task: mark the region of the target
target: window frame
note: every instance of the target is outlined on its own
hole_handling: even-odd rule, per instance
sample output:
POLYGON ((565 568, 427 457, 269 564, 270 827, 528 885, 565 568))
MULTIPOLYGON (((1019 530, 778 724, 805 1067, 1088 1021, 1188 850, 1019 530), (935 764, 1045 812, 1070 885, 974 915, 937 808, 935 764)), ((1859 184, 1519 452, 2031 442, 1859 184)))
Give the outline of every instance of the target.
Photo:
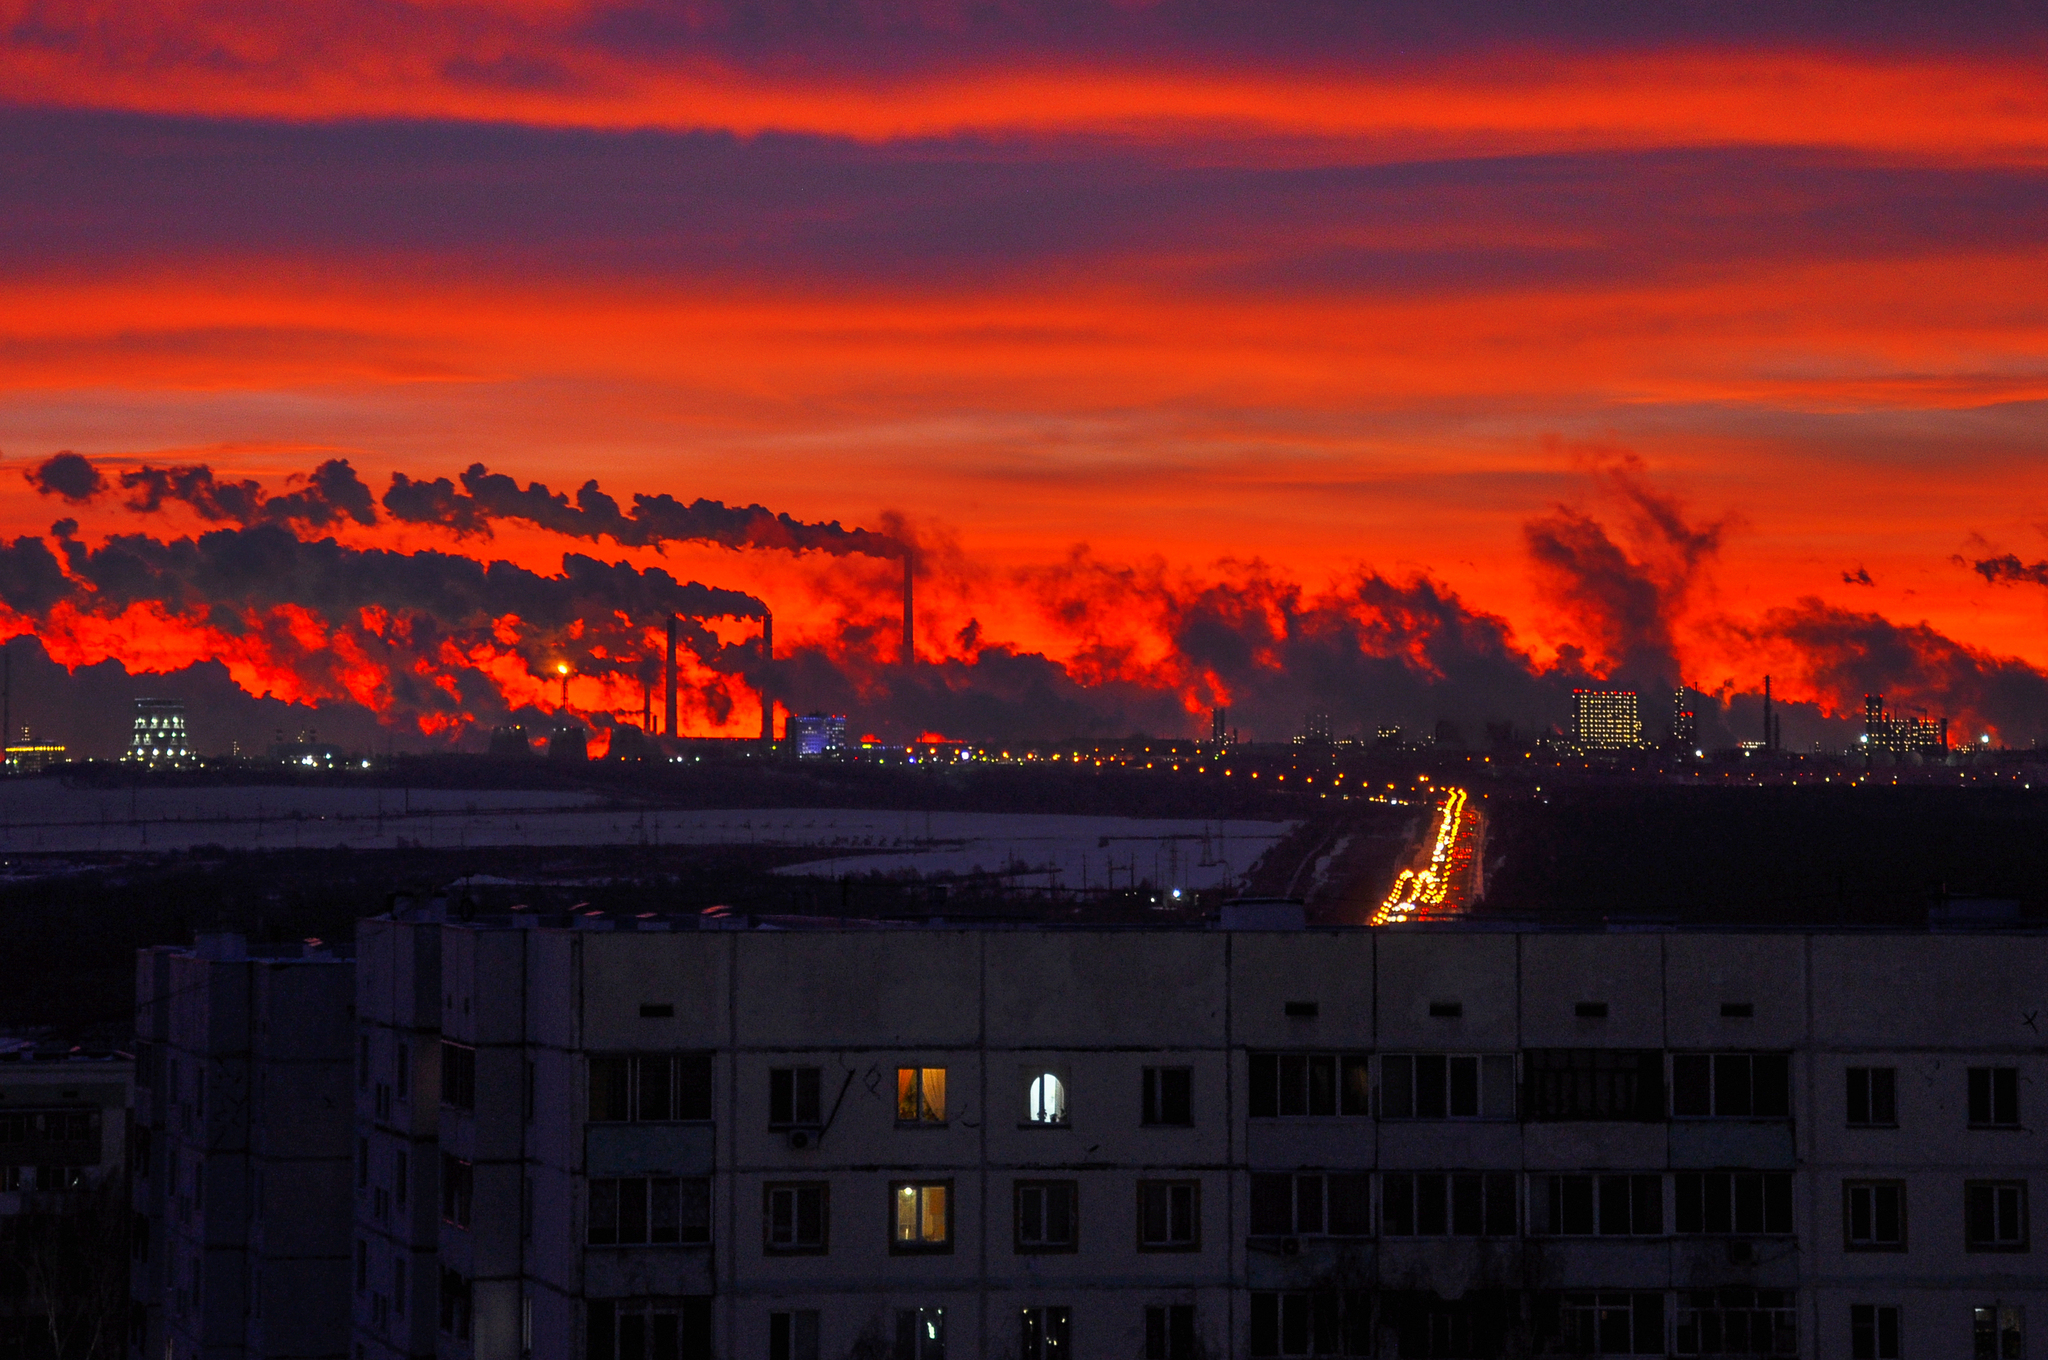
POLYGON ((799 1181, 769 1181, 762 1185, 763 1228, 763 1255, 776 1257, 829 1255, 830 1245, 830 1182, 826 1180, 803 1180, 799 1181), (816 1241, 801 1240, 802 1197, 814 1192, 820 1197, 817 1208, 819 1230, 816 1241), (789 1195, 791 1203, 791 1242, 784 1244, 775 1241, 775 1200, 778 1195, 789 1195))
POLYGON ((475 1109, 475 1046, 444 1038, 439 1043, 441 1106, 472 1113, 475 1109))
POLYGON ((1017 1255, 1042 1255, 1073 1254, 1077 1252, 1079 1232, 1078 1215, 1079 1181, 1071 1179, 1018 1178, 1012 1182, 1013 1236, 1013 1253, 1017 1255), (1025 1234, 1025 1195, 1035 1192, 1048 1196, 1040 1211, 1043 1223, 1052 1192, 1063 1193, 1066 1199, 1068 1234, 1062 1242, 1042 1235, 1038 1241, 1027 1241, 1025 1234))
POLYGON ((1850 1308, 1850 1360, 1901 1360, 1902 1308, 1896 1304, 1852 1304, 1850 1308), (1888 1315, 1890 1324, 1889 1345, 1886 1344, 1885 1322, 1888 1315))
POLYGON ((896 1068, 896 1085, 895 1124, 898 1129, 929 1128, 945 1128, 948 1123, 946 1067, 900 1066, 896 1068), (940 1096, 935 1110, 929 1100, 927 1074, 935 1071, 939 1073, 940 1096), (914 1113, 909 1119, 904 1116, 907 1101, 915 1100, 914 1113))
POLYGON ((1797 1234, 1794 1172, 1743 1168, 1720 1168, 1672 1172, 1671 1235, 1687 1237, 1791 1237, 1797 1234), (1743 1188, 1738 1178, 1758 1177, 1758 1208, 1765 1224, 1760 1230, 1740 1227, 1739 1218, 1743 1188), (1719 1200, 1709 1179, 1727 1177, 1728 1228, 1710 1226, 1709 1206, 1719 1200), (1700 1179, 1700 1227, 1685 1227, 1688 1206, 1683 1182, 1689 1177, 1700 1179), (1782 1211, 1784 1228, 1770 1227, 1774 1207, 1782 1211))
POLYGON ((1363 1240, 1373 1238, 1376 1219, 1371 1172, 1362 1170, 1312 1170, 1251 1173, 1250 1197, 1248 1201, 1248 1236, 1254 1239, 1298 1238, 1303 1237, 1342 1240, 1363 1240), (1274 1181, 1286 1181, 1287 1225, 1285 1231, 1271 1231, 1259 1225, 1260 1182, 1264 1180, 1269 1194, 1274 1181), (1363 1227, 1357 1232, 1335 1232, 1338 1181, 1356 1182, 1351 1188, 1363 1210, 1363 1227), (1302 1228, 1303 1181, 1312 1180, 1319 1183, 1314 1193, 1319 1212, 1317 1228, 1302 1228))
POLYGON ((1976 1065, 1966 1068, 1966 1119, 1968 1129, 1982 1131, 2021 1131, 2019 1067, 2003 1065, 1976 1065), (2000 1118, 2001 1095, 2010 1103, 2009 1118, 2000 1118), (1983 1119, 1978 1118, 1980 1076, 1983 1084, 1983 1119))
POLYGON ((1896 1066, 1850 1066, 1845 1068, 1845 1127, 1855 1129, 1894 1129, 1898 1128, 1896 1066), (1859 1078, 1862 1089, 1859 1094, 1859 1078))
POLYGON ((1254 1289, 1250 1295, 1248 1313, 1248 1354, 1256 1360, 1279 1360, 1283 1357, 1368 1357, 1378 1354, 1373 1326, 1375 1311, 1372 1291, 1361 1289, 1254 1289))
POLYGON ((1995 1302, 1989 1305, 1975 1305, 1972 1309, 1973 1355, 1988 1360, 2003 1360, 2003 1354, 2025 1355, 2025 1309, 2023 1305, 2012 1305, 1995 1302), (2018 1344, 2009 1351, 2000 1344, 2009 1331, 2016 1336, 2018 1344), (1988 1333, 1979 1325, 1988 1320, 1991 1325, 1988 1333), (1990 1344, 1988 1350, 1982 1343, 1988 1339, 1990 1344))
POLYGON ((590 1053, 585 1060, 586 1089, 585 1123, 616 1125, 635 1124, 705 1125, 716 1123, 716 1078, 715 1055, 712 1051, 680 1049, 590 1053), (626 1112, 623 1118, 598 1111, 600 1064, 624 1063, 623 1098, 626 1112), (647 1063, 665 1063, 668 1069, 665 1076, 667 1117, 645 1118, 647 1063), (696 1098, 691 1107, 685 1108, 686 1093, 696 1098))
POLYGON ((925 1360, 928 1348, 924 1336, 928 1319, 936 1319, 938 1336, 931 1341, 929 1353, 934 1359, 945 1354, 946 1340, 946 1309, 943 1305, 930 1307, 897 1308, 895 1312, 896 1338, 892 1360, 925 1360), (904 1353, 904 1338, 906 1321, 910 1327, 911 1344, 909 1354, 904 1353))
POLYGON ((707 1247, 713 1242, 714 1214, 712 1210, 713 1177, 697 1176, 638 1175, 640 1176, 585 1177, 585 1247, 615 1249, 640 1248, 669 1249, 707 1247), (659 1192, 662 1185, 674 1186, 676 1217, 674 1240, 655 1239, 659 1192), (685 1202, 684 1186, 702 1186, 704 1213, 701 1236, 686 1236, 682 1209, 685 1202), (595 1236, 597 1223, 596 1204, 600 1185, 610 1186, 613 1199, 613 1240, 600 1242, 595 1236), (627 1186, 635 1187, 639 1228, 643 1235, 627 1241, 627 1186))
POLYGON ((820 1360, 820 1309, 782 1309, 769 1312, 769 1360, 820 1360), (782 1334, 778 1337, 778 1324, 782 1334))
POLYGON ((795 1129, 814 1129, 822 1127, 823 1102, 822 1066, 788 1066, 770 1068, 769 1073, 769 1110, 767 1127, 773 1132, 795 1129), (807 1074, 810 1079, 810 1118, 805 1118, 803 1080, 807 1074), (778 1083, 788 1087, 787 1092, 777 1092, 778 1083), (786 1101, 786 1108, 778 1109, 786 1101))
POLYGON ((1019 1309, 1021 1360, 1062 1360, 1072 1354, 1072 1311, 1069 1305, 1022 1305, 1019 1309))
POLYGON ((1858 1178, 1843 1180, 1843 1249, 1847 1252, 1862 1253, 1905 1252, 1908 1248, 1908 1217, 1907 1182, 1901 1179, 1881 1178, 1858 1178), (1896 1238, 1888 1240, 1877 1235, 1879 1212, 1878 1196, 1887 1190, 1896 1193, 1896 1238), (1869 1196, 1868 1215, 1871 1227, 1870 1236, 1859 1240, 1853 1232, 1858 1194, 1869 1196))
POLYGON ((1202 1249, 1201 1194, 1202 1183, 1200 1178, 1179 1177, 1175 1178, 1145 1177, 1136 1181, 1137 1208, 1136 1249, 1142 1253, 1199 1253, 1202 1249), (1147 1241, 1147 1197, 1148 1193, 1166 1195, 1167 1236, 1159 1241, 1147 1241), (1188 1215, 1190 1235, 1185 1241, 1172 1238, 1173 1203, 1172 1196, 1177 1190, 1187 1190, 1189 1194, 1188 1215))
POLYGON ((1140 1127, 1175 1128, 1190 1128, 1195 1126, 1193 1099, 1193 1067, 1188 1065, 1149 1065, 1142 1068, 1140 1127), (1184 1078, 1186 1088, 1180 1093, 1185 1105, 1186 1119, 1178 1120, 1168 1118, 1166 1080, 1170 1074, 1184 1078))
POLYGON ((1590 1326, 1593 1349, 1568 1352, 1581 1355, 1640 1355, 1663 1356, 1671 1354, 1669 1328, 1674 1311, 1663 1289, 1565 1289, 1549 1294, 1547 1301, 1556 1308, 1550 1320, 1558 1341, 1570 1346, 1581 1332, 1580 1323, 1590 1326), (1626 1311, 1629 1338, 1622 1349, 1608 1349, 1602 1331, 1607 1315, 1626 1311))
POLYGON ((889 1181, 886 1207, 889 1250, 891 1255, 951 1255, 955 1249, 957 1200, 954 1178, 918 1179, 906 1178, 889 1181), (921 1237, 905 1241, 899 1237, 899 1195, 905 1188, 917 1191, 917 1222, 921 1231, 927 1216, 924 1204, 926 1192, 938 1188, 944 1194, 944 1240, 936 1243, 921 1237))
MULTIPOLYGON (((1718 1049, 1671 1053, 1668 1080, 1671 1121, 1736 1120, 1783 1122, 1793 1119, 1791 1052, 1782 1050, 1718 1049), (1781 1113, 1758 1113, 1756 1094, 1759 1089, 1756 1068, 1760 1060, 1783 1065, 1783 1083, 1777 1088, 1784 1108, 1781 1113), (1680 1110, 1686 1084, 1680 1081, 1680 1064, 1705 1062, 1707 1112, 1689 1112, 1680 1110), (1725 1112, 1720 1108, 1724 1099, 1724 1064, 1739 1060, 1745 1065, 1744 1082, 1749 1093, 1748 1112, 1725 1112)), ((1732 1092, 1726 1098, 1734 1104, 1732 1092)))
POLYGON ((1145 1304, 1145 1360, 1192 1360, 1202 1349, 1198 1326, 1199 1320, 1196 1305, 1191 1303, 1145 1304))
POLYGON ((1019 1086, 1023 1112, 1018 1124, 1020 1129, 1070 1129, 1072 1081, 1066 1064, 1040 1063, 1019 1065, 1019 1086), (1054 1081, 1059 1087, 1059 1117, 1055 1119, 1038 1119, 1033 1116, 1031 1088, 1039 1081, 1046 1079, 1054 1081))
POLYGON ((1379 1120, 1409 1122, 1506 1123, 1519 1119, 1521 1066, 1519 1052, 1461 1050, 1457 1051, 1411 1051, 1380 1053, 1374 1057, 1375 1082, 1373 1107, 1379 1120), (1424 1113, 1424 1063, 1443 1063, 1441 1090, 1443 1113, 1424 1113), (1460 1064, 1471 1062, 1472 1113, 1456 1113, 1460 1064), (1392 1093, 1403 1088, 1398 1072, 1407 1073, 1404 1093, 1398 1097, 1392 1093), (1498 1102, 1498 1090, 1505 1090, 1505 1111, 1498 1102), (1507 1069, 1503 1076, 1499 1068, 1504 1061, 1507 1069))
POLYGON ((1480 1171, 1467 1168, 1381 1171, 1378 1222, 1379 1236, 1384 1239, 1419 1240, 1502 1240, 1523 1235, 1525 1215, 1521 1202, 1517 1173, 1506 1171, 1480 1171), (1479 1232, 1458 1232, 1458 1184, 1460 1180, 1477 1180, 1479 1232), (1443 1231, 1423 1231, 1422 1206, 1436 1197, 1427 1193, 1426 1181, 1441 1181, 1443 1231), (1488 1209, 1498 1207, 1500 1191, 1505 1190, 1513 1227, 1506 1231, 1493 1231, 1488 1209), (1408 1231, 1395 1231, 1396 1214, 1388 1208, 1395 1201, 1395 1181, 1405 1185, 1409 1204, 1399 1217, 1408 1224, 1408 1231))
POLYGON ((1665 1202, 1666 1180, 1664 1172, 1564 1172, 1529 1172, 1526 1234, 1536 1238, 1639 1240, 1671 1236, 1671 1218, 1665 1202), (1563 1226, 1569 1210, 1575 1207, 1564 1202, 1570 1189, 1566 1182, 1586 1181, 1588 1230, 1580 1233, 1563 1226), (1617 1189, 1625 1191, 1628 1226, 1624 1231, 1611 1231, 1608 1226, 1614 1211, 1610 1197, 1617 1189), (1642 1226, 1645 1189, 1652 1192, 1646 1201, 1654 1215, 1654 1226, 1642 1226), (1540 1231, 1536 1225, 1539 1195, 1547 1224, 1540 1231))
POLYGON ((1367 1119, 1374 1113, 1372 1051, 1366 1050, 1315 1049, 1311 1050, 1260 1049, 1247 1051, 1247 1118, 1258 1119, 1367 1119), (1321 1064, 1328 1064, 1328 1109, 1312 1108, 1317 1104, 1316 1071, 1321 1064), (1301 1109, 1289 1109, 1290 1085, 1288 1065, 1300 1063, 1298 1089, 1301 1109))
POLYGON ((1964 1239, 1966 1252, 1988 1254, 2023 1254, 2030 1251, 2031 1231, 2031 1210, 2026 1179, 1971 1178, 1964 1181, 1964 1239), (2011 1240, 2002 1240, 1996 1237, 2001 1194, 2016 1191, 2018 1236, 2011 1240), (1974 1236, 1972 1198, 1978 1194, 1990 1194, 1994 1237, 1985 1241, 1974 1236))
POLYGON ((1521 1090, 1518 1102, 1518 1115, 1524 1122, 1545 1123, 1612 1122, 1661 1123, 1668 1117, 1665 1050, 1652 1048, 1548 1047, 1520 1051, 1521 1090), (1596 1108, 1580 1113, 1572 1096, 1584 1093, 1611 1094, 1615 1085, 1624 1079, 1637 1082, 1634 1101, 1626 1108, 1599 1100, 1585 1102, 1596 1108))

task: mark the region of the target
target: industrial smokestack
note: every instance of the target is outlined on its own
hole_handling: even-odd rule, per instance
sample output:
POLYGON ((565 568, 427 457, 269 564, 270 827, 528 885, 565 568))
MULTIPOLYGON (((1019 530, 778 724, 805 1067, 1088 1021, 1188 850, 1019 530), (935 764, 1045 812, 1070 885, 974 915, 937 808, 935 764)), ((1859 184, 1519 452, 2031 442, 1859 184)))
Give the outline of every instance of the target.
POLYGON ((901 664, 907 668, 915 664, 913 596, 913 554, 906 545, 903 561, 903 618, 901 648, 901 664))
POLYGON ((775 702, 769 676, 769 668, 773 658, 772 614, 764 613, 761 648, 762 666, 762 677, 760 685, 760 699, 762 711, 761 741, 765 744, 773 743, 774 737, 774 720, 775 702))
POLYGON ((1764 678, 1764 749, 1773 751, 1776 747, 1771 688, 1771 677, 1767 674, 1764 678))
POLYGON ((677 618, 671 613, 667 622, 665 713, 665 734, 672 738, 676 736, 678 700, 677 661, 677 618))

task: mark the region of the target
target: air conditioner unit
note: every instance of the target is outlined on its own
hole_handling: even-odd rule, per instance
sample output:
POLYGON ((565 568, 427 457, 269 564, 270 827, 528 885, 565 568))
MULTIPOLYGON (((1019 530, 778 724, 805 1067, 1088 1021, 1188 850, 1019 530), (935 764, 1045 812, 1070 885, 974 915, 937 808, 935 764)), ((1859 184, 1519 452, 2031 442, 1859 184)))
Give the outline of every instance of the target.
POLYGON ((1293 1257, 1300 1255, 1301 1251, 1301 1240, 1297 1237, 1288 1237, 1283 1239, 1280 1245, 1282 1256, 1293 1257))
POLYGON ((793 1129, 788 1132, 788 1144, 794 1150, 805 1150, 813 1147, 817 1136, 814 1131, 806 1129, 793 1129))

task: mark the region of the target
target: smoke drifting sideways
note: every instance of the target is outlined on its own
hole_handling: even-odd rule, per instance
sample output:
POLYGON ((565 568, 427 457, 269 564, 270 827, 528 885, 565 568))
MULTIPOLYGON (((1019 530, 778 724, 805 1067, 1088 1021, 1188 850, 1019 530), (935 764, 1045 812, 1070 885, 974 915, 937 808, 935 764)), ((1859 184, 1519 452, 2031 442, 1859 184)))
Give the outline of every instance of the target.
POLYGON ((734 548, 763 548, 887 558, 903 557, 907 547, 895 538, 860 528, 846 529, 835 522, 809 523, 753 505, 739 507, 701 498, 686 505, 667 494, 634 496, 632 514, 621 513, 617 500, 601 491, 593 478, 578 489, 573 506, 566 493, 553 493, 541 482, 529 482, 523 489, 509 476, 492 473, 479 462, 460 474, 461 491, 447 477, 422 482, 397 473, 383 499, 384 508, 397 522, 441 525, 463 536, 489 536, 493 520, 519 520, 565 536, 593 540, 606 536, 624 547, 656 547, 669 542, 708 542, 734 548))
MULTIPOLYGON (((1542 661, 1507 623, 1426 574, 1397 580, 1363 568, 1314 591, 1260 561, 1217 563, 1205 571, 1106 562, 1080 550, 1053 566, 945 581, 968 566, 940 551, 918 559, 933 578, 919 664, 899 666, 887 610, 850 608, 822 638, 792 627, 771 663, 750 635, 729 644, 700 622, 685 623, 682 732, 753 735, 764 690, 793 712, 846 712, 859 727, 894 740, 932 730, 983 741, 1206 733, 1209 706, 1223 704, 1247 738, 1291 738, 1310 712, 1327 713, 1340 736, 1396 725, 1476 747, 1539 734, 1564 720, 1574 686, 1617 683, 1642 690, 1650 735, 1659 735, 1669 690, 1687 680, 1710 745, 1760 734, 1760 677, 1773 673, 1788 746, 1851 744, 1864 692, 2023 741, 2048 727, 2048 677, 2021 661, 1989 655, 1932 630, 1804 599, 1747 620, 1701 611, 1730 520, 1699 522, 1624 455, 1589 462, 1586 502, 1552 507, 1523 526, 1533 575, 1555 615, 1553 646, 1542 661), (1058 644, 1037 653, 1000 640, 1005 628, 1029 615, 1050 626, 1058 644)), ((514 519, 572 539, 644 546, 687 540, 822 555, 833 589, 875 589, 868 572, 846 576, 831 559, 901 556, 907 538, 666 496, 635 496, 630 516, 590 483, 571 499, 473 466, 460 480, 395 478, 381 505, 389 519, 455 530, 458 552, 401 552, 345 546, 321 530, 378 523, 377 507, 346 462, 327 462, 278 497, 195 468, 125 470, 110 481, 89 460, 61 453, 29 472, 39 492, 78 505, 125 493, 121 508, 144 516, 174 500, 227 527, 187 539, 118 533, 92 548, 69 520, 0 548, 0 635, 33 632, 55 665, 87 669, 117 660, 153 691, 221 672, 235 691, 367 727, 417 731, 444 745, 507 719, 545 724, 562 704, 556 665, 572 666, 574 709, 600 726, 638 719, 646 686, 659 695, 665 617, 759 619, 768 607, 751 596, 569 552, 554 576, 460 552, 461 538, 486 538, 493 523, 514 519)))
MULTIPOLYGON (((143 515, 177 499, 205 518, 239 522, 192 538, 115 533, 95 548, 82 541, 72 518, 0 546, 0 638, 30 633, 49 662, 74 670, 115 660, 132 675, 167 676, 202 664, 246 694, 314 711, 332 706, 443 740, 512 720, 546 722, 563 707, 562 667, 573 677, 575 706, 582 711, 638 711, 647 692, 659 689, 668 617, 680 615, 690 721, 716 730, 752 704, 752 687, 742 674, 758 649, 722 641, 706 620, 762 618, 766 605, 744 592, 679 581, 666 572, 566 553, 557 575, 458 554, 353 547, 313 533, 338 519, 374 523, 374 505, 346 463, 329 462, 288 495, 268 496, 255 484, 221 483, 205 467, 121 473, 126 508, 143 515)), ((84 459, 60 454, 30 472, 36 489, 78 504, 113 490, 84 459)))

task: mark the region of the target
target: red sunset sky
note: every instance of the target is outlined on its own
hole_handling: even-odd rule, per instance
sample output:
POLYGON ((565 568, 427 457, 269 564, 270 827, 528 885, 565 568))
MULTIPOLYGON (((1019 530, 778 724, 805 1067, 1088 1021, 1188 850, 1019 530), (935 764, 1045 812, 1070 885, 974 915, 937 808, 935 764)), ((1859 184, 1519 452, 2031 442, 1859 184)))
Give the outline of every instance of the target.
MULTIPOLYGON (((873 726, 985 736, 1204 730, 1208 703, 1230 701, 1253 736, 1285 738, 1313 708, 1350 731, 1382 721, 1546 722, 1574 676, 1748 694, 1767 670, 1813 721, 1858 709, 1866 687, 2024 746, 2048 727, 2048 30, 2019 7, 1429 7, 1317 4, 309 3, 0 0, 0 521, 0 634, 127 687, 204 682, 437 741, 555 703, 541 668, 572 655, 578 710, 635 711, 652 624, 631 608, 603 628, 484 613, 297 570, 289 587, 123 585, 89 557, 112 537, 247 532, 258 520, 174 500, 140 511, 122 473, 192 464, 286 495, 324 461, 343 458, 380 502, 393 476, 454 479, 473 464, 557 491, 703 498, 908 536, 921 544, 920 678, 891 674, 894 563, 871 557, 681 542, 642 548, 502 519, 486 538, 389 515, 267 521, 301 542, 506 561, 550 578, 571 552, 757 597, 772 609, 790 703, 849 709, 873 726), (86 456, 104 488, 69 498, 26 475, 62 450, 86 456)), ((757 729, 742 620, 724 620, 693 663, 689 731, 757 729)), ((85 723, 47 682, 44 723, 85 723)))

